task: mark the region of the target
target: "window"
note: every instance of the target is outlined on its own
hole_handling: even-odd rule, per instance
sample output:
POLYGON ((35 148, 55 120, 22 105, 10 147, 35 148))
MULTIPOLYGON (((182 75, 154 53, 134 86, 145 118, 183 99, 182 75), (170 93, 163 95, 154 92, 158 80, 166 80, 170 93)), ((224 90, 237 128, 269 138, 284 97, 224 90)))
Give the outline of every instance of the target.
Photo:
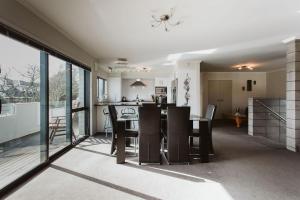
POLYGON ((107 82, 108 81, 102 78, 98 77, 97 80, 97 97, 99 101, 103 101, 107 100, 108 96, 107 82))
POLYGON ((71 147, 71 142, 79 142, 79 139, 89 134, 89 88, 90 74, 86 67, 75 61, 39 43, 32 40, 1 24, 0 26, 0 128, 0 192, 6 188, 17 186, 21 176, 33 171, 43 164, 49 161, 49 158, 67 147, 71 147), (1 34, 11 35, 9 37, 1 34))

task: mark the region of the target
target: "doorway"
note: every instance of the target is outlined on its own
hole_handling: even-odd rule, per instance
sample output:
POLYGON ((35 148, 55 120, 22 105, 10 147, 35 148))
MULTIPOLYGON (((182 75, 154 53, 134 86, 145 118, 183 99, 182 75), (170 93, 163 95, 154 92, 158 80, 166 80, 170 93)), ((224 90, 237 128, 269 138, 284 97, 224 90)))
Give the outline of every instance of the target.
POLYGON ((223 119, 225 114, 231 114, 232 112, 232 81, 230 80, 209 80, 208 83, 208 104, 213 104, 217 106, 215 118, 218 119, 223 119))

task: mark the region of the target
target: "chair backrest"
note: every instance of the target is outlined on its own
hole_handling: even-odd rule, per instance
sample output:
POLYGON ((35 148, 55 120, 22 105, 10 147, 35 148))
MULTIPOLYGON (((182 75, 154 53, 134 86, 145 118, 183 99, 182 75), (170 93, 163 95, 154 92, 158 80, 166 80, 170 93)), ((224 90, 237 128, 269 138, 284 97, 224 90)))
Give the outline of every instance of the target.
POLYGON ((117 120, 117 113, 116 109, 114 105, 109 105, 108 108, 110 119, 112 131, 111 144, 111 150, 110 154, 114 154, 113 153, 115 149, 116 141, 116 137, 118 129, 117 120))
POLYGON ((176 103, 168 103, 167 106, 167 108, 172 107, 176 107, 176 103))
POLYGON ((210 135, 212 134, 212 128, 215 115, 216 111, 216 109, 217 109, 215 105, 211 104, 210 103, 207 107, 205 118, 206 118, 208 119, 208 123, 210 135))
POLYGON ((110 118, 110 120, 112 128, 112 134, 114 135, 116 133, 117 129, 117 113, 116 109, 114 105, 109 105, 108 107, 110 118))
POLYGON ((109 115, 109 113, 108 108, 103 108, 103 114, 105 115, 109 115))
POLYGON ((167 137, 168 155, 167 153, 168 161, 171 162, 177 163, 184 162, 189 162, 189 144, 188 142, 189 138, 189 134, 191 130, 190 115, 190 107, 169 107, 167 113, 168 111, 167 120, 167 137))
POLYGON ((216 106, 212 104, 209 104, 207 107, 205 118, 210 119, 208 120, 213 120, 215 116, 216 108, 216 106))
POLYGON ((72 100, 72 108, 74 109, 79 107, 80 103, 80 101, 76 100, 72 100))
POLYGON ((160 117, 161 113, 161 109, 159 108, 154 104, 152 105, 150 107, 150 105, 139 107, 138 111, 139 113, 139 162, 144 163, 160 163, 161 159, 160 158, 160 150, 161 144, 160 146, 161 130, 161 122, 160 117))
POLYGON ((134 108, 130 107, 126 107, 122 109, 121 112, 122 115, 129 115, 136 114, 136 112, 134 108))

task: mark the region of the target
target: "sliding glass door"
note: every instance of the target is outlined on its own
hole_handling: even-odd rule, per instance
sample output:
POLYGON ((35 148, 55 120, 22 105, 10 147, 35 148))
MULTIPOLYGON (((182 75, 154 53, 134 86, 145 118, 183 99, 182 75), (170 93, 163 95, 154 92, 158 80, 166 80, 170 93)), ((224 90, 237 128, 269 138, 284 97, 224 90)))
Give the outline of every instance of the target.
POLYGON ((73 133, 75 136, 74 138, 77 140, 87 135, 88 133, 87 129, 89 124, 87 120, 86 122, 86 117, 88 117, 88 113, 86 98, 86 89, 85 82, 87 71, 75 65, 72 65, 72 123, 73 133))
MULTIPOLYGON (((72 143, 79 142, 86 137, 89 133, 89 72, 81 67, 75 65, 68 59, 49 50, 50 53, 30 46, 17 40, 25 41, 20 37, 15 36, 18 40, 12 39, 4 35, 0 34, 0 190, 11 185, 19 178, 46 162, 55 154, 60 152, 67 147, 71 147, 72 143)), ((26 43, 31 44, 26 40, 26 43)))
POLYGON ((66 62, 60 59, 53 56, 49 55, 49 88, 49 150, 50 156, 70 144, 70 140, 67 136, 67 125, 68 127, 67 120, 67 90, 71 89, 67 87, 67 69, 66 62))
POLYGON ((40 164, 40 78, 40 51, 36 49, 9 38, 0 34, 0 111, 0 188, 2 188, 22 175, 40 164))

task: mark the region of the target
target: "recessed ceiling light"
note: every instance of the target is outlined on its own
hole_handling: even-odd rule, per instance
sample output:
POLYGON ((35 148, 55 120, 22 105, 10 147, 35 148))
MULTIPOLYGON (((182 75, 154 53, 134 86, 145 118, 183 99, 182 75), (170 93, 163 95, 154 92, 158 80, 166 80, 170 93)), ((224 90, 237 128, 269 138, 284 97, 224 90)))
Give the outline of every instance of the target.
POLYGON ((192 51, 186 52, 171 54, 169 54, 167 58, 168 61, 175 61, 179 60, 182 56, 187 55, 206 55, 214 53, 217 49, 208 49, 204 50, 192 51))
POLYGON ((292 36, 292 37, 287 38, 283 40, 282 39, 282 43, 286 44, 296 39, 296 36, 292 36))
POLYGON ((169 54, 167 58, 168 61, 175 61, 179 60, 182 56, 184 54, 180 53, 175 53, 177 54, 169 54))
POLYGON ((174 62, 169 62, 163 63, 164 66, 168 66, 175 65, 177 63, 173 61, 174 62))
POLYGON ((206 50, 202 50, 196 51, 186 52, 186 54, 200 54, 201 55, 206 54, 210 54, 214 53, 217 49, 208 49, 206 50))

